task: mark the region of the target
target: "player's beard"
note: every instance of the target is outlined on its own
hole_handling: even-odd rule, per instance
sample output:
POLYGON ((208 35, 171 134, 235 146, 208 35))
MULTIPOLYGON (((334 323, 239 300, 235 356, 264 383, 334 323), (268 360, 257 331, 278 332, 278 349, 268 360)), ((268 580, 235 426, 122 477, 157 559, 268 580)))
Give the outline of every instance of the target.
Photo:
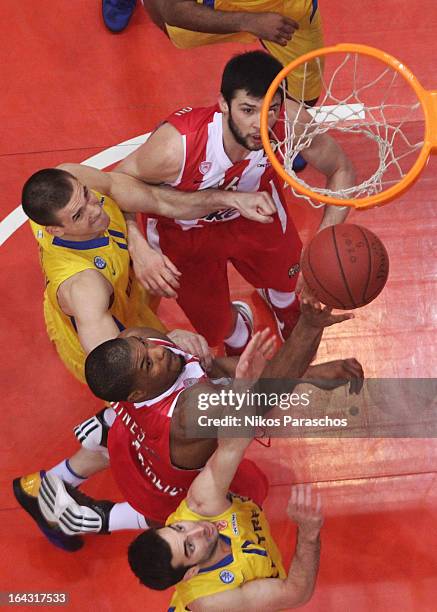
POLYGON ((250 145, 247 137, 243 136, 243 135, 233 120, 231 111, 229 108, 228 122, 228 126, 235 140, 239 145, 243 147, 249 151, 255 151, 260 150, 264 147, 261 142, 259 146, 250 145))

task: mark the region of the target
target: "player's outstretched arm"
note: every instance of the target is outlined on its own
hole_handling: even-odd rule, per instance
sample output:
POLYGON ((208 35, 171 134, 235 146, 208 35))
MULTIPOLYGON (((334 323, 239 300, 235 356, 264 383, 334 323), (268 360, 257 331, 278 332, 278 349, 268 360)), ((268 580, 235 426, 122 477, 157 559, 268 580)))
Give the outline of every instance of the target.
MULTIPOLYGON (((325 133, 316 135, 313 139, 309 147, 302 151, 302 155, 305 159, 310 164, 320 172, 326 176, 326 188, 335 191, 352 187, 356 181, 355 169, 352 162, 335 139, 325 133)), ((343 222, 349 213, 349 208, 334 206, 325 206, 324 215, 318 231, 325 227, 343 222)), ((287 115, 292 118, 296 113, 298 106, 295 101, 287 100, 286 105, 287 115)), ((306 110, 300 108, 299 115, 299 122, 303 124, 310 121, 311 117, 306 110)))
POLYGON ((238 210, 242 216, 263 223, 269 223, 273 221, 272 217, 276 212, 276 207, 270 195, 266 192, 246 193, 212 189, 190 192, 184 192, 176 190, 170 187, 149 185, 138 179, 120 172, 106 172, 81 164, 65 163, 57 167, 68 172, 90 188, 114 199, 122 210, 127 213, 143 212, 175 219, 189 220, 198 218, 220 210, 234 208, 238 210))
POLYGON ((84 164, 72 163, 62 163, 57 168, 68 172, 78 179, 82 184, 112 198, 110 191, 111 191, 111 181, 110 174, 84 164))
POLYGON ((262 39, 269 40, 285 46, 299 25, 293 20, 278 13, 270 13, 266 12, 258 13, 224 11, 212 9, 193 0, 154 0, 153 4, 158 10, 167 24, 199 32, 223 34, 239 32, 249 32, 262 39))
POLYGON ((354 318, 353 313, 332 314, 332 309, 323 307, 319 304, 313 305, 304 298, 301 302, 301 315, 292 333, 275 355, 267 364, 261 378, 270 379, 278 378, 289 379, 297 379, 302 377, 307 370, 318 348, 324 328, 354 318))
MULTIPOLYGON (((187 497, 187 504, 193 511, 206 516, 213 516, 221 513, 230 505, 227 496, 230 485, 247 448, 253 439, 249 436, 245 438, 219 438, 217 448, 208 461, 205 467, 190 486, 187 497)), ((257 332, 250 341, 240 358, 236 371, 236 383, 241 379, 242 383, 248 380, 257 379, 265 366, 266 360, 271 357, 274 347, 274 340, 268 327, 261 332, 257 332)), ((186 409, 192 408, 196 412, 196 397, 199 398, 201 392, 207 397, 209 393, 215 393, 214 385, 208 384, 197 385, 190 398, 190 405, 186 409)))
POLYGON ((320 531, 323 521, 321 510, 320 496, 313 494, 311 485, 297 485, 292 487, 292 492, 288 508, 288 515, 297 523, 298 529, 295 553, 286 580, 268 578, 251 581, 236 589, 201 598, 189 603, 190 609, 194 612, 220 612, 224 610, 229 612, 249 610, 267 612, 271 612, 298 607, 308 602, 313 593, 318 571, 320 555, 320 531))

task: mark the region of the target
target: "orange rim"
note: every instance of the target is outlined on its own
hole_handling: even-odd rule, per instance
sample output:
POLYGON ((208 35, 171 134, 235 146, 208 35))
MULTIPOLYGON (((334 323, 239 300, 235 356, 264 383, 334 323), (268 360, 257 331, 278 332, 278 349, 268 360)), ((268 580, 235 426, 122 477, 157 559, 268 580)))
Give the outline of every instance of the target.
POLYGON ((298 192, 311 199, 326 204, 338 206, 346 206, 363 209, 386 204, 402 194, 416 181, 427 162, 430 153, 437 149, 437 91, 426 91, 411 71, 397 59, 381 50, 368 46, 350 43, 321 48, 303 55, 288 65, 279 73, 270 86, 266 94, 261 111, 261 135, 264 148, 272 165, 281 178, 298 192), (308 61, 316 58, 342 52, 347 53, 358 53, 378 59, 387 64, 403 76, 415 93, 422 107, 425 120, 424 144, 417 159, 406 175, 395 185, 374 195, 356 199, 341 199, 320 194, 304 186, 288 174, 275 154, 270 143, 268 123, 268 113, 271 102, 281 83, 295 68, 308 61))

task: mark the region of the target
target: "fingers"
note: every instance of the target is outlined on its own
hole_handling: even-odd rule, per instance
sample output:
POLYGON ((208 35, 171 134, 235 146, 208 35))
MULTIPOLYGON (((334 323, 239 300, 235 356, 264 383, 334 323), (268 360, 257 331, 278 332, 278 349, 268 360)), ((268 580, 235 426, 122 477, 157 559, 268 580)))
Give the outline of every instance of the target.
POLYGON ((243 364, 246 362, 250 362, 253 358, 257 351, 258 351, 261 339, 261 332, 257 331, 252 337, 243 352, 241 356, 239 361, 243 364))
POLYGON ((196 356, 199 358, 204 369, 210 369, 212 365, 213 357, 206 339, 202 335, 185 330, 179 330, 177 329, 170 332, 168 335, 175 344, 184 351, 188 353, 196 356))
POLYGON ((361 365, 356 359, 352 358, 344 360, 345 367, 350 377, 349 386, 349 394, 359 394, 363 386, 364 382, 364 373, 363 369, 361 365))
POLYGON ((236 207, 243 216, 251 220, 266 224, 274 222, 270 215, 276 214, 276 207, 270 195, 265 192, 260 192, 258 193, 240 193, 237 198, 236 207))
POLYGON ((262 330, 255 333, 248 344, 242 355, 244 355, 245 359, 249 360, 253 359, 258 352, 262 354, 264 358, 269 358, 274 350, 276 343, 275 336, 271 334, 271 330, 267 327, 262 330))
POLYGON ((195 340, 197 355, 200 358, 201 364, 205 370, 209 370, 211 368, 213 359, 209 346, 206 340, 203 336, 197 334, 195 340))
MULTIPOLYGON (((145 281, 143 283, 146 289, 153 293, 162 297, 173 298, 177 298, 177 293, 172 287, 170 283, 175 284, 174 280, 172 277, 169 283, 163 275, 157 275, 153 278, 149 278, 145 281)), ((176 289, 178 286, 176 284, 176 289)))
POLYGON ((273 223, 274 220, 272 218, 269 214, 265 214, 256 210, 248 212, 247 212, 244 216, 250 220, 258 222, 258 223, 267 224, 273 223))
POLYGON ((283 28, 287 30, 292 32, 298 29, 299 29, 299 23, 294 20, 285 16, 283 16, 283 28))
POLYGON ((167 256, 163 255, 162 258, 164 262, 166 267, 177 277, 182 275, 180 274, 182 274, 173 263, 167 256))
POLYGON ((296 29, 300 28, 299 27, 298 23, 291 19, 283 17, 282 22, 278 29, 275 41, 282 46, 286 46, 291 39, 296 29))
POLYGON ((177 289, 179 289, 179 278, 181 274, 174 264, 165 256, 155 253, 152 258, 145 260, 138 259, 137 261, 134 261, 134 270, 137 278, 147 290, 153 294, 169 298, 177 298, 177 289))
POLYGON ((290 514, 310 517, 312 515, 320 515, 322 506, 320 492, 315 492, 311 483, 304 484, 299 484, 291 486, 291 494, 288 506, 288 510, 290 514))
MULTIPOLYGON (((257 199, 257 209, 263 214, 267 214, 271 215, 277 212, 276 206, 271 195, 267 192, 260 192, 255 195, 259 196, 257 199)), ((254 195, 256 194, 251 194, 254 195)))
POLYGON ((343 313, 341 314, 331 315, 332 324, 341 322, 355 318, 355 315, 352 313, 343 313))
POLYGON ((275 351, 276 345, 276 340, 275 336, 271 334, 270 328, 266 328, 261 331, 260 338, 260 351, 265 359, 270 359, 273 355, 275 351))

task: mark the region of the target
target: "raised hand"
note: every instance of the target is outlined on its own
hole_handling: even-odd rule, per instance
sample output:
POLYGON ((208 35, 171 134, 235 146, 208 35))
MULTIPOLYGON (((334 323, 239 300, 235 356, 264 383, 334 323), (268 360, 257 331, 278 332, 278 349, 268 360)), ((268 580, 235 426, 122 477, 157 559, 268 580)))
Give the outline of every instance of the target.
POLYGON ((316 302, 315 304, 311 303, 304 297, 300 302, 301 315, 308 326, 319 328, 321 330, 326 327, 354 318, 354 314, 352 313, 332 314, 332 308, 328 307, 323 307, 320 303, 316 302))
POLYGON ((271 333, 270 327, 255 333, 241 355, 238 362, 235 373, 235 378, 253 381, 258 380, 263 370, 268 359, 272 357, 275 351, 275 337, 271 333))
POLYGON ((312 292, 305 281, 305 280, 301 271, 298 277, 296 285, 295 291, 301 301, 305 300, 314 307, 321 308, 322 305, 312 292))
POLYGON ((300 484, 292 486, 291 495, 287 509, 287 514, 299 526, 299 532, 305 533, 309 537, 317 537, 323 523, 323 517, 321 511, 321 497, 318 491, 314 496, 311 484, 300 484))
POLYGON ((177 298, 177 290, 179 287, 179 277, 182 275, 168 257, 152 249, 148 246, 145 240, 140 246, 137 242, 135 249, 130 249, 130 253, 133 263, 135 275, 140 283, 151 293, 162 297, 173 298, 177 298))
POLYGON ((311 383, 322 389, 330 390, 344 385, 349 384, 349 394, 359 394, 362 388, 364 380, 364 372, 361 364, 354 358, 342 359, 310 366, 304 376, 305 378, 309 378, 311 383))

